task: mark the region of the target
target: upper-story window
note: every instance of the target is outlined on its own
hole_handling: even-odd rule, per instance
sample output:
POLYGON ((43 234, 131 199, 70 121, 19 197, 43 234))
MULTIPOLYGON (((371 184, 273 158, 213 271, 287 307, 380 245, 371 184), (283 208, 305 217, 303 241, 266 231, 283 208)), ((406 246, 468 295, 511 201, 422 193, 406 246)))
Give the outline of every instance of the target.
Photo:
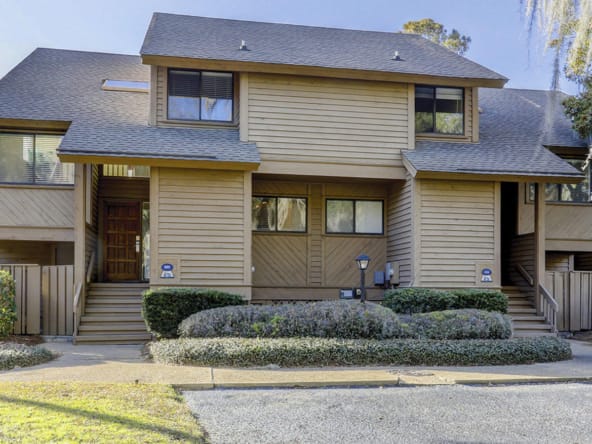
POLYGON ((416 86, 415 91, 415 123, 416 133, 432 133, 456 135, 460 135, 464 134, 464 90, 460 88, 421 86, 416 86))
POLYGON ((54 135, 26 134, 12 134, 2 133, 0 137, 0 182, 17 184, 60 185, 70 185, 74 183, 74 164, 68 163, 61 163, 56 153, 62 137, 54 135))
MULTIPOLYGON (((590 203, 592 198, 590 165, 588 165, 584 171, 585 178, 581 182, 572 184, 545 184, 545 201, 550 202, 589 203, 590 203)), ((584 159, 563 159, 577 169, 581 171, 585 163, 584 159)), ((534 184, 530 184, 528 200, 533 202, 535 198, 534 184)))
POLYGON ((224 72, 199 71, 180 69, 168 69, 168 119, 173 120, 200 121, 229 122, 233 121, 233 74, 224 72))

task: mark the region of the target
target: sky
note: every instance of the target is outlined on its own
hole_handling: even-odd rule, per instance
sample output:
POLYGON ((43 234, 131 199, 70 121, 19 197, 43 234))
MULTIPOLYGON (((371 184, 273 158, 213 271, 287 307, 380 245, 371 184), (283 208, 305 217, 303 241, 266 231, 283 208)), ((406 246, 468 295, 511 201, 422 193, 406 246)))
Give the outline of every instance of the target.
MULTIPOLYGON (((401 30, 406 21, 431 18, 472 38, 472 45, 465 56, 511 79, 505 87, 533 89, 548 89, 551 81, 552 63, 551 53, 545 51, 542 37, 536 33, 529 39, 522 14, 520 0, 206 0, 0 0, 0 78, 37 47, 84 50, 128 54, 138 54, 153 11, 213 17, 392 32, 401 30)), ((572 94, 578 92, 575 86, 562 78, 560 89, 572 94)))

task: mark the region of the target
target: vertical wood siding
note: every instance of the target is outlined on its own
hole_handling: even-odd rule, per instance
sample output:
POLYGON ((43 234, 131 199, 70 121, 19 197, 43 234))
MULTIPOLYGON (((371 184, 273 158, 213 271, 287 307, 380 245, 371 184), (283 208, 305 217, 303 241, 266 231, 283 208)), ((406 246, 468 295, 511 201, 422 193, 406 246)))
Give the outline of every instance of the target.
POLYGON ((401 84, 258 74, 249 73, 248 122, 249 140, 257 143, 262 160, 271 160, 343 164, 401 166, 401 150, 408 147, 408 97, 406 84, 401 84))
POLYGON ((559 331, 569 331, 592 330, 592 272, 581 271, 571 272, 566 272, 548 271, 546 274, 546 287, 551 293, 559 306, 559 312, 557 322, 559 331))
POLYGON ((244 285, 245 280, 244 259, 245 240, 244 235, 245 218, 244 209, 244 173, 240 172, 159 168, 158 179, 158 237, 151 247, 157 250, 157 257, 178 257, 180 261, 180 284, 184 285, 228 287, 244 285))
POLYGON ((413 275, 413 180, 409 175, 406 181, 400 181, 393 183, 390 187, 389 192, 387 218, 387 261, 399 262, 400 278, 400 286, 407 286, 412 285, 413 275))
POLYGON ((18 319, 15 325, 15 334, 37 334, 67 336, 71 336, 73 332, 74 319, 73 314, 73 298, 74 276, 72 265, 52 266, 26 265, 2 265, 0 270, 7 270, 14 277, 18 319))
MULTIPOLYGON (((418 234, 420 245, 419 271, 421 287, 466 287, 475 286, 476 276, 476 264, 487 262, 492 264, 495 260, 495 184, 490 182, 447 181, 424 180, 420 182, 420 229, 418 234)), ((495 269, 495 275, 499 276, 499 271, 495 269)))

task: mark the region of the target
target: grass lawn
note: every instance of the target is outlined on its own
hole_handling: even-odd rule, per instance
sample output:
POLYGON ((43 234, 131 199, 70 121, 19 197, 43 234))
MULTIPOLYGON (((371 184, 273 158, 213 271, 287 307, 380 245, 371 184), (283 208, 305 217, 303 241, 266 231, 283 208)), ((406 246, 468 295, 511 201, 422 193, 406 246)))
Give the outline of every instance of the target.
POLYGON ((0 442, 82 442, 131 443, 206 442, 200 427, 180 396, 170 386, 151 384, 42 383, 0 383, 0 442))

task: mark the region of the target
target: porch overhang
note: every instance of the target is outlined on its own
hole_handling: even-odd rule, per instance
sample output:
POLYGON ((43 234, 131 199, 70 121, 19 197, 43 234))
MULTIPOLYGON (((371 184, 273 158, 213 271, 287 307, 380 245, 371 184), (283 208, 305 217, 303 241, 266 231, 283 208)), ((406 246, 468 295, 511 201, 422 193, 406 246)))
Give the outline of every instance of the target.
POLYGON ((171 156, 157 158, 153 157, 143 157, 136 155, 105 155, 104 153, 80 152, 71 151, 65 152, 58 151, 58 156, 62 162, 104 164, 144 165, 155 167, 166 167, 196 169, 229 170, 252 171, 258 170, 259 162, 248 162, 226 161, 220 160, 213 158, 187 158, 171 156))

